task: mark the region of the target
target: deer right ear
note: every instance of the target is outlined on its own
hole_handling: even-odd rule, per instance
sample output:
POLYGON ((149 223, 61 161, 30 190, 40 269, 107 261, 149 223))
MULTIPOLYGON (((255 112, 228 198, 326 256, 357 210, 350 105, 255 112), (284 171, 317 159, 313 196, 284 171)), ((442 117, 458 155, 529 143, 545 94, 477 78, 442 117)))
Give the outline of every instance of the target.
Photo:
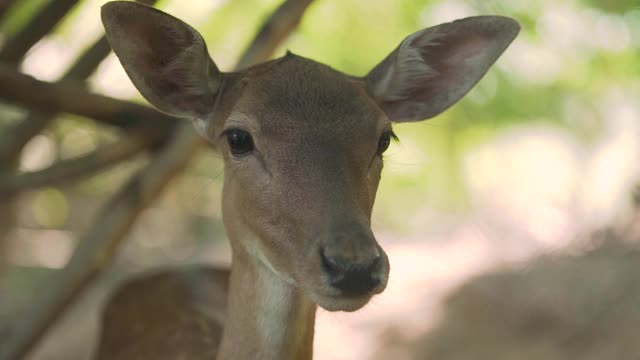
POLYGON ((477 16, 463 19, 418 31, 408 37, 385 59, 370 72, 365 78, 369 90, 378 104, 392 121, 416 121, 430 118, 442 112, 459 100, 477 83, 518 34, 520 27, 514 19, 498 16, 477 16))
POLYGON ((128 1, 113 1, 102 6, 101 15, 109 43, 135 86, 146 99, 157 108, 171 115, 195 120, 197 127, 204 125, 208 116, 212 113, 221 88, 223 76, 209 56, 204 42, 200 34, 190 26, 176 18, 151 7, 128 1))

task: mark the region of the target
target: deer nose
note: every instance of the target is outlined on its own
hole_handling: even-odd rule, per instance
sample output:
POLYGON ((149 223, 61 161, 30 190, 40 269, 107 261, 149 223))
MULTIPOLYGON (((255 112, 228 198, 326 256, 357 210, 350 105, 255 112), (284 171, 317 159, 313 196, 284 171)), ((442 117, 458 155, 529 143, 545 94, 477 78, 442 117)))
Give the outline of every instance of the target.
POLYGON ((374 255, 364 259, 360 259, 359 261, 351 260, 345 257, 337 255, 335 256, 329 255, 323 250, 321 253, 323 267, 328 275, 330 284, 341 291, 343 295, 352 296, 364 295, 369 293, 381 283, 380 272, 382 263, 381 256, 378 252, 374 255))

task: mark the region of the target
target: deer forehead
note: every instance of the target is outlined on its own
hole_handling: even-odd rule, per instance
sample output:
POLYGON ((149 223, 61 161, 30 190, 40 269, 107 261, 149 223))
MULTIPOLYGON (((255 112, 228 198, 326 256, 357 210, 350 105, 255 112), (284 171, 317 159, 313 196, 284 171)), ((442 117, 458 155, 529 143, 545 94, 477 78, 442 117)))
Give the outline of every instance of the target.
POLYGON ((242 94, 225 124, 226 128, 244 125, 257 136, 289 141, 302 140, 308 142, 315 139, 358 142, 359 140, 371 142, 390 122, 368 93, 363 81, 346 75, 323 64, 291 54, 283 58, 249 69, 239 82, 242 94))

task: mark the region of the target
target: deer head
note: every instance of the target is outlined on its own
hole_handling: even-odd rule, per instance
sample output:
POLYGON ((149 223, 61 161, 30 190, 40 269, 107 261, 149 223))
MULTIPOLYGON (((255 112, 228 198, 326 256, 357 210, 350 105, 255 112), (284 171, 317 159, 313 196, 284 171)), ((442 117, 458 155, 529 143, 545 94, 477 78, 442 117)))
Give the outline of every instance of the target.
POLYGON ((365 305, 372 296, 384 290, 389 274, 388 258, 371 231, 370 220, 383 164, 383 154, 394 136, 393 123, 420 121, 433 117, 453 105, 475 85, 520 31, 518 24, 509 18, 494 16, 471 17, 422 30, 410 35, 365 77, 350 76, 321 63, 290 53, 281 58, 235 72, 221 72, 210 57, 201 35, 189 25, 158 10, 134 3, 117 1, 103 6, 102 17, 109 41, 133 83, 148 101, 166 113, 191 120, 197 129, 223 157, 225 164, 223 199, 223 219, 234 253, 234 260, 244 258, 258 263, 282 281, 300 290, 316 304, 328 310, 354 311, 365 305))

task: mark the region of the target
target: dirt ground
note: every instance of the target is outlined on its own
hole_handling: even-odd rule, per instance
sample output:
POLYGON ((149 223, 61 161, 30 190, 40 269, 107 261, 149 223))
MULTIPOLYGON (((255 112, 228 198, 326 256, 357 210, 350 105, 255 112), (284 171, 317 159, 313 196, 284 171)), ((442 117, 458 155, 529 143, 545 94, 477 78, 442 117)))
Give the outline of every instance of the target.
POLYGON ((581 359, 585 360, 636 359, 640 351, 640 270, 640 250, 637 245, 626 242, 617 235, 610 232, 592 238, 581 247, 574 246, 570 254, 551 254, 539 257, 517 267, 490 272, 470 279, 445 298, 443 315, 435 327, 416 336, 406 337, 391 329, 379 350, 378 359, 400 358, 411 359, 466 360, 470 359, 505 360, 511 359, 534 360, 540 359, 551 360, 581 359))

